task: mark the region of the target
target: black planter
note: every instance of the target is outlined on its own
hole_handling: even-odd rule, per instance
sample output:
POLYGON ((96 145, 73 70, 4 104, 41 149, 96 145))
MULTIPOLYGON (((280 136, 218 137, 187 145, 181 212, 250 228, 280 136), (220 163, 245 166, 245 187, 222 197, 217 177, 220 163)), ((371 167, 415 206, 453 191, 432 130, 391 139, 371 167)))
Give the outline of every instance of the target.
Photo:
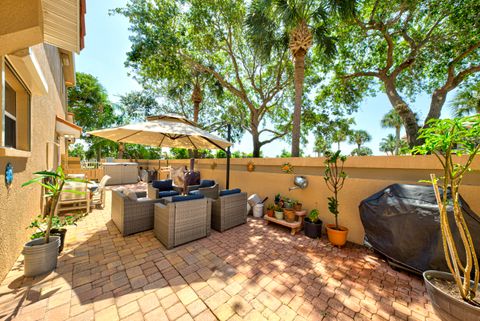
POLYGON ((308 237, 316 239, 316 238, 320 238, 322 233, 322 222, 320 219, 317 223, 313 223, 308 219, 310 218, 305 218, 304 223, 304 234, 308 237))
POLYGON ((67 230, 63 228, 59 229, 53 228, 50 232, 51 235, 58 236, 60 237, 60 242, 59 253, 61 253, 63 251, 65 238, 67 230))
POLYGON ((423 275, 427 292, 435 312, 440 319, 444 321, 476 321, 480 320, 480 308, 474 306, 468 303, 453 297, 436 287, 429 279, 436 277, 435 278, 447 280, 453 280, 453 276, 449 273, 431 270, 423 272, 423 275))

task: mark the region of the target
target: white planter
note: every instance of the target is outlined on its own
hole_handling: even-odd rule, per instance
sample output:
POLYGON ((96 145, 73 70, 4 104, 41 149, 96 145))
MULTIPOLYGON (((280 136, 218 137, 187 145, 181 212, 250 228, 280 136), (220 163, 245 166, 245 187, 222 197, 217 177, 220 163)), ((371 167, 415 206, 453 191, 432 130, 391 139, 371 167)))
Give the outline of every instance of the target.
POLYGON ((57 258, 60 245, 60 236, 50 236, 50 242, 46 244, 44 238, 35 239, 25 244, 22 253, 24 256, 24 275, 30 277, 36 276, 50 272, 54 270, 57 264, 57 258))
POLYGON ((257 218, 259 218, 263 217, 263 212, 264 204, 258 204, 253 207, 253 216, 257 218))

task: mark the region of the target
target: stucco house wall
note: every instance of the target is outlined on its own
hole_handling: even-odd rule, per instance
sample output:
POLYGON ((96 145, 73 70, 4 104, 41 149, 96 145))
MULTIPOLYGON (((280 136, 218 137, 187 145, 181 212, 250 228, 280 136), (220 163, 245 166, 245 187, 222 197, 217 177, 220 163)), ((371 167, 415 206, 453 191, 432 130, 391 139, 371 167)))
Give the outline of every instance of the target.
POLYGON ((59 84, 61 84, 60 73, 52 73, 52 71, 61 70, 61 63, 57 48, 42 43, 31 47, 38 61, 48 86, 48 94, 42 96, 31 94, 31 129, 30 133, 31 145, 31 151, 28 157, 10 157, 4 156, 0 157, 0 280, 4 277, 20 253, 25 242, 29 239, 30 231, 25 229, 34 217, 41 213, 42 201, 41 190, 39 186, 29 186, 22 189, 21 184, 32 178, 33 172, 55 167, 58 163, 57 158, 57 153, 52 142, 56 141, 55 120, 56 115, 65 117, 65 108, 64 94, 58 91, 59 84), (7 163, 12 163, 14 170, 14 178, 12 184, 8 189, 5 184, 5 167, 7 163))

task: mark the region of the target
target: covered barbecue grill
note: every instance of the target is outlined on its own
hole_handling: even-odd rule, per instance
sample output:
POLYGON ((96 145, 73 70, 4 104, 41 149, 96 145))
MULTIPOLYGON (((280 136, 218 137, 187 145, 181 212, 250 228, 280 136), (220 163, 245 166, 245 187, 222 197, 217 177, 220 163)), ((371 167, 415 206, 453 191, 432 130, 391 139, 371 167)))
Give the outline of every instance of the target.
MULTIPOLYGON (((434 270, 449 271, 444 256, 439 213, 434 193, 433 187, 429 186, 419 185, 393 184, 362 201, 359 207, 361 219, 365 230, 365 244, 385 256, 391 264, 417 273, 421 273, 426 270, 434 270)), ((480 258, 480 217, 473 212, 463 198, 460 198, 462 209, 476 247, 477 255, 480 258)), ((456 243, 460 245, 460 240, 453 217, 453 210, 449 208, 450 222, 456 243)), ((461 245, 458 252, 463 255, 461 245)))

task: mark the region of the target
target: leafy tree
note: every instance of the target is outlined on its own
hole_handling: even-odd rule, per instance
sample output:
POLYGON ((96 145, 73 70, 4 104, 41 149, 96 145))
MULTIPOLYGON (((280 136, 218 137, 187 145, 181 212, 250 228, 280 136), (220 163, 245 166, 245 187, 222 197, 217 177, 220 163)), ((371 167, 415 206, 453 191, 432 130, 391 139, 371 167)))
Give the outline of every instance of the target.
POLYGON ((391 111, 384 115, 384 116, 381 121, 381 124, 383 128, 395 128, 395 155, 399 155, 401 142, 401 136, 400 138, 401 130, 402 125, 403 127, 403 122, 397 111, 393 108, 391 111))
POLYGON ((468 86, 457 92, 452 103, 452 109, 456 117, 462 117, 471 114, 480 114, 480 80, 472 85, 468 86))
MULTIPOLYGON (((108 127, 117 123, 118 119, 115 114, 113 106, 109 100, 105 88, 99 83, 98 79, 91 75, 86 73, 76 72, 76 86, 68 88, 68 110, 74 113, 75 123, 80 126, 86 131, 108 127)), ((84 134, 82 138, 91 146, 86 153, 87 158, 95 155, 98 161, 102 156, 110 156, 112 148, 117 149, 116 143, 94 136, 88 137, 84 134)))
POLYGON ((305 60, 311 47, 329 56, 333 56, 334 50, 333 38, 329 35, 327 17, 339 13, 343 16, 350 16, 354 10, 354 1, 350 0, 338 1, 321 1, 315 0, 303 1, 271 0, 256 0, 251 3, 246 21, 248 34, 257 51, 264 57, 271 59, 272 53, 280 48, 281 52, 288 47, 293 58, 294 64, 295 104, 293 116, 292 139, 292 156, 296 157, 300 155, 302 101, 305 73, 305 60))
POLYGON ((384 91, 393 107, 402 118, 410 147, 416 144, 420 125, 408 102, 415 100, 419 93, 427 93, 431 95, 430 107, 425 120, 425 124, 431 119, 439 118, 448 94, 465 81, 478 79, 480 70, 480 40, 478 12, 480 11, 480 2, 473 0, 458 1, 454 0, 441 1, 437 0, 399 0, 389 1, 368 0, 359 2, 355 18, 346 22, 340 20, 335 28, 336 33, 338 52, 335 65, 336 75, 330 78, 329 89, 339 96, 346 83, 364 95, 373 94, 380 89, 384 91))
POLYGON ((188 150, 183 148, 170 148, 170 154, 173 159, 186 159, 190 158, 189 155, 188 150))
MULTIPOLYGON (((288 52, 283 49, 274 49, 270 61, 262 61, 252 50, 245 36, 245 20, 246 10, 244 1, 191 0, 187 1, 173 0, 130 0, 125 7, 115 10, 130 20, 132 48, 128 54, 126 63, 143 82, 166 89, 162 83, 177 79, 193 71, 212 77, 226 92, 224 104, 217 104, 218 109, 207 111, 209 117, 220 115, 221 122, 227 122, 250 133, 252 137, 254 149, 253 154, 258 157, 262 146, 287 135, 291 128, 290 113, 288 103, 288 88, 291 84, 292 73, 288 59, 288 52), (265 127, 268 122, 273 125, 269 128, 265 127)), ((217 130, 225 130, 225 126, 219 126, 217 130)))
POLYGON ((354 155, 361 156, 369 156, 373 154, 373 151, 368 147, 363 146, 359 148, 358 147, 353 150, 352 149, 351 155, 354 156, 354 155))
POLYGON ((69 146, 69 155, 73 157, 78 157, 81 159, 85 159, 86 153, 84 149, 84 147, 82 143, 76 143, 76 144, 69 146))
POLYGON ((350 118, 345 119, 341 118, 336 120, 331 123, 332 129, 332 141, 337 143, 337 150, 340 150, 340 143, 347 140, 352 131, 351 131, 350 127, 353 123, 354 125, 354 120, 350 118))
POLYGON ((145 121, 146 117, 159 114, 160 112, 160 107, 157 101, 157 98, 154 92, 150 90, 145 90, 141 91, 133 91, 121 96, 119 102, 116 106, 119 111, 121 111, 122 115, 121 117, 122 123, 126 124, 132 122, 136 122, 145 121))
POLYGON ((371 137, 369 133, 367 131, 363 130, 355 130, 350 133, 349 138, 349 143, 351 144, 355 144, 357 145, 357 149, 360 150, 363 146, 364 143, 371 141, 371 137))
POLYGON ((392 155, 396 154, 396 151, 398 147, 397 140, 395 136, 391 134, 388 134, 387 137, 382 139, 379 146, 379 150, 386 153, 388 156, 389 152, 392 155))

